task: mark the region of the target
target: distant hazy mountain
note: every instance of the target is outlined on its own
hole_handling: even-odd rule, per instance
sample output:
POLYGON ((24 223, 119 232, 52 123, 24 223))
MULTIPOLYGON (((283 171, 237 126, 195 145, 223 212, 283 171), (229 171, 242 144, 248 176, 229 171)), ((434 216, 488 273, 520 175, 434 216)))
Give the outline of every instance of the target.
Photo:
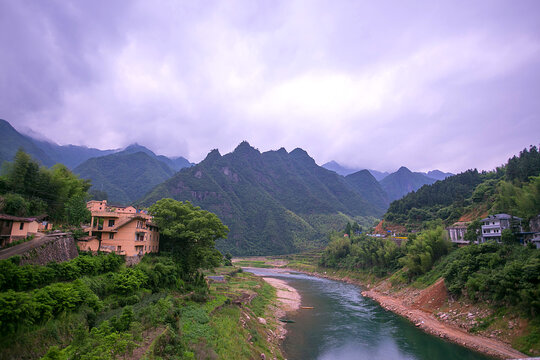
POLYGON ((21 134, 14 129, 9 122, 0 119, 0 165, 5 161, 12 161, 16 153, 20 149, 22 149, 29 154, 35 159, 46 166, 52 166, 55 162, 45 151, 35 144, 31 138, 21 134))
POLYGON ((82 178, 91 180, 93 189, 106 192, 111 203, 118 204, 129 204, 140 198, 151 189, 155 186, 170 178, 175 172, 169 166, 146 153, 141 151, 132 153, 128 150, 117 153, 89 159, 75 168, 74 172, 82 178))
MULTIPOLYGON (((335 172, 340 175, 345 176, 355 173, 364 169, 358 168, 352 168, 344 166, 332 160, 332 161, 326 163, 321 166, 335 172)), ((383 172, 375 170, 370 169, 366 169, 374 176, 377 181, 380 181, 390 173, 387 172, 383 172)))
POLYGON ((452 176, 455 174, 447 172, 443 172, 439 170, 431 170, 433 171, 428 171, 426 174, 427 176, 436 180, 443 180, 450 176, 452 176))
POLYGON ((169 158, 165 156, 161 155, 157 155, 153 152, 147 148, 136 143, 130 145, 123 150, 126 153, 133 153, 141 151, 160 161, 164 163, 176 172, 183 168, 193 166, 194 164, 189 162, 188 160, 181 156, 177 157, 169 158))
POLYGON ((414 173, 405 167, 401 167, 398 171, 389 175, 379 182, 387 194, 390 202, 401 198, 408 193, 417 190, 424 185, 433 183, 437 180, 428 177, 420 173, 414 173))
POLYGON ((345 178, 348 183, 365 199, 372 204, 379 208, 386 209, 389 204, 388 196, 380 184, 371 173, 367 170, 362 170, 355 173, 347 175, 345 178))
POLYGON ((162 198, 169 197, 184 201, 188 200, 205 209, 216 213, 231 230, 227 240, 217 242, 220 250, 229 251, 234 254, 269 254, 288 253, 323 245, 326 241, 328 231, 342 227, 354 217, 367 216, 379 216, 384 210, 368 202, 352 188, 345 179, 334 172, 320 167, 303 149, 296 149, 289 153, 284 149, 261 153, 243 141, 232 153, 222 156, 216 149, 209 153, 205 160, 192 167, 183 169, 168 180, 151 191, 142 201, 142 205, 149 205, 162 198))
POLYGON ((369 172, 374 176, 376 180, 380 182, 383 179, 391 173, 387 172, 381 172, 376 170, 368 169, 369 172))
POLYGON ((332 160, 332 161, 326 163, 321 166, 324 168, 333 171, 340 175, 345 176, 356 172, 360 170, 361 169, 348 168, 350 167, 343 166, 338 163, 337 162, 332 160))
POLYGON ((102 150, 94 148, 89 148, 85 146, 69 145, 60 145, 47 141, 34 139, 30 139, 49 156, 56 163, 61 163, 72 169, 90 158, 108 155, 119 151, 117 150, 102 150))

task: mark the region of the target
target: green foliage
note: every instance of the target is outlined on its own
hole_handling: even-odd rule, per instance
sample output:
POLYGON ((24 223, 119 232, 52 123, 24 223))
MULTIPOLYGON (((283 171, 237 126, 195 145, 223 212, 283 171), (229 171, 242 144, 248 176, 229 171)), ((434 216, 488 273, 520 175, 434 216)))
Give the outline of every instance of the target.
POLYGON ((61 263, 52 262, 45 266, 33 265, 29 265, 19 266, 12 258, 5 260, 0 260, 0 291, 12 290, 21 291, 29 290, 47 285, 53 282, 74 280, 84 275, 97 275, 118 270, 118 269, 123 262, 123 258, 115 254, 100 255, 94 256, 86 254, 69 261, 61 263))
POLYGON ((509 182, 500 182, 498 189, 498 196, 494 208, 496 212, 503 212, 510 213, 525 219, 526 221, 540 213, 540 176, 534 176, 529 178, 529 182, 519 185, 515 185, 509 182))
POLYGON ((160 246, 171 251, 178 264, 182 267, 184 274, 191 276, 201 268, 209 268, 217 266, 221 263, 221 254, 214 248, 215 240, 226 237, 229 230, 219 219, 216 215, 194 206, 189 202, 184 203, 171 199, 161 199, 149 208, 160 229, 160 246))
MULTIPOLYGON (((83 178, 91 180, 93 185, 92 192, 94 197, 104 195, 100 192, 105 192, 108 196, 110 202, 122 204, 129 204, 139 199, 143 196, 155 186, 170 178, 175 172, 162 162, 146 153, 142 152, 138 152, 132 153, 124 151, 122 152, 89 159, 75 168, 74 172, 78 174, 83 178)), ((104 198, 98 198, 100 201, 104 198)))
POLYGON ((466 234, 465 232, 464 239, 466 240, 472 243, 473 243, 478 240, 479 235, 480 236, 482 223, 477 219, 473 221, 467 226, 466 234))
MULTIPOLYGON (((455 211, 466 205, 468 200, 473 194, 478 185, 489 177, 485 174, 481 174, 476 170, 468 170, 467 172, 452 176, 428 186, 424 186, 415 192, 410 193, 399 200, 392 202, 385 216, 385 219, 392 222, 405 223, 417 223, 437 218, 448 221, 455 221, 461 215, 461 211, 455 211)), ((478 190, 476 194, 476 198, 485 195, 485 191, 478 190)))
POLYGON ((537 315, 540 309, 540 279, 538 275, 540 271, 540 253, 536 249, 532 249, 518 245, 503 245, 491 242, 478 245, 471 245, 457 249, 443 259, 431 272, 431 278, 437 278, 441 276, 445 277, 445 283, 450 293, 456 296, 466 296, 477 301, 483 301, 488 300, 496 303, 517 306, 528 314, 537 315))
POLYGON ((402 255, 402 253, 398 246, 393 241, 381 238, 375 238, 364 236, 350 238, 339 236, 334 236, 322 255, 320 261, 321 266, 350 269, 358 269, 367 270, 379 276, 381 276, 395 270, 399 267, 398 260, 402 255))
POLYGON ((284 149, 261 153, 243 142, 233 153, 221 157, 217 150, 211 152, 204 161, 188 169, 184 169, 149 193, 140 203, 148 206, 160 199, 168 197, 183 201, 189 201, 204 209, 215 213, 230 229, 229 238, 216 241, 217 248, 224 253, 229 251, 234 255, 247 254, 283 254, 323 246, 327 241, 328 231, 342 230, 347 221, 359 221, 370 216, 381 216, 383 211, 367 202, 341 177, 335 173, 320 167, 301 148, 288 153, 284 149))
POLYGON ((66 220, 67 224, 74 225, 80 225, 83 223, 89 223, 91 218, 91 214, 86 205, 86 201, 85 197, 81 194, 71 197, 66 203, 65 208, 66 216, 66 220))
MULTIPOLYGON (((68 170, 64 165, 58 164, 49 169, 42 167, 26 153, 18 151, 13 162, 5 164, 1 180, 2 185, 0 195, 3 199, 3 207, 0 211, 17 216, 29 216, 47 213, 53 222, 62 222, 73 218, 73 215, 77 213, 74 206, 84 200, 90 184, 86 181, 80 179, 68 170)), ((80 220, 80 216, 74 220, 80 220)))
POLYGON ((530 176, 538 176, 540 173, 540 154, 536 146, 530 146, 530 149, 525 149, 520 152, 519 156, 515 156, 508 160, 506 168, 506 179, 511 182, 527 182, 530 176))
POLYGON ((409 278, 424 274, 431 269, 434 263, 443 256, 447 254, 451 247, 451 243, 447 240, 445 231, 441 226, 433 230, 428 230, 422 233, 414 240, 407 242, 405 246, 405 256, 399 262, 406 268, 409 278))

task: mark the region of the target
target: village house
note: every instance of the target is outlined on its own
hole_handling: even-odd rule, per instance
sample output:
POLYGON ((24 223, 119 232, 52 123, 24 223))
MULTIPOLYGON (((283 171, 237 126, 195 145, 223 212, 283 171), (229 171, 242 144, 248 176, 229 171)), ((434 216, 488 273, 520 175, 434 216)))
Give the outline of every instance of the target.
POLYGON ((29 236, 37 234, 39 229, 44 227, 41 221, 43 217, 18 217, 4 214, 0 214, 0 246, 4 247, 8 244, 18 240, 26 238, 29 236))
POLYGON ((481 229, 482 243, 490 240, 498 242, 501 242, 501 236, 504 229, 512 228, 516 231, 513 232, 521 232, 521 218, 513 216, 506 214, 498 214, 494 215, 491 215, 486 218, 481 220, 482 224, 481 229))
POLYGON ((91 213, 91 221, 90 226, 85 229, 89 236, 78 241, 78 245, 81 250, 90 251, 96 251, 113 252, 130 257, 135 256, 141 256, 148 253, 157 253, 159 248, 159 233, 157 225, 152 222, 152 216, 145 212, 130 206, 125 207, 108 205, 106 200, 98 201, 92 200, 87 203, 87 207, 91 213))
POLYGON ((470 223, 471 222, 465 222, 461 221, 455 223, 451 226, 447 228, 446 229, 448 233, 450 239, 452 243, 455 243, 459 245, 465 245, 469 244, 469 241, 465 240, 464 237, 467 230, 467 228, 470 223))

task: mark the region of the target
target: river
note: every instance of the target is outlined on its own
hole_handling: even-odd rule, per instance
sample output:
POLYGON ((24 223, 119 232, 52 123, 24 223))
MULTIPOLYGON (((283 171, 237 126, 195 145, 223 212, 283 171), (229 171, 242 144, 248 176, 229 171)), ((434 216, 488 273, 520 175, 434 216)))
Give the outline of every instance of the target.
POLYGON ((286 280, 289 285, 297 289, 302 297, 302 306, 313 306, 315 309, 300 309, 288 317, 296 323, 287 324, 288 333, 283 345, 284 354, 289 360, 312 359, 328 360, 335 359, 343 360, 356 359, 397 359, 448 360, 452 359, 483 360, 491 358, 425 333, 403 318, 382 308, 374 301, 361 295, 361 288, 355 285, 293 272, 289 273, 268 269, 245 269, 259 276, 272 277, 286 280))

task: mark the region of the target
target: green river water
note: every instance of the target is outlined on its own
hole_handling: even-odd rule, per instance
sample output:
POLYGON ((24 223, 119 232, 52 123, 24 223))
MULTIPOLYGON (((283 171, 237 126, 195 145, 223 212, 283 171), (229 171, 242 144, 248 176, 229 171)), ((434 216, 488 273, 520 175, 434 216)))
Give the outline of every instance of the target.
POLYGON ((483 360, 491 358, 425 333, 403 318, 382 308, 375 301, 362 297, 360 287, 342 282, 319 278, 299 273, 285 273, 270 269, 255 269, 251 268, 246 270, 258 275, 284 279, 301 294, 303 306, 314 306, 311 310, 300 310, 288 317, 296 323, 287 324, 288 333, 283 345, 283 350, 287 359, 294 360, 319 359, 324 360, 337 359, 341 360, 358 359, 432 359, 448 360, 452 359, 483 360))

